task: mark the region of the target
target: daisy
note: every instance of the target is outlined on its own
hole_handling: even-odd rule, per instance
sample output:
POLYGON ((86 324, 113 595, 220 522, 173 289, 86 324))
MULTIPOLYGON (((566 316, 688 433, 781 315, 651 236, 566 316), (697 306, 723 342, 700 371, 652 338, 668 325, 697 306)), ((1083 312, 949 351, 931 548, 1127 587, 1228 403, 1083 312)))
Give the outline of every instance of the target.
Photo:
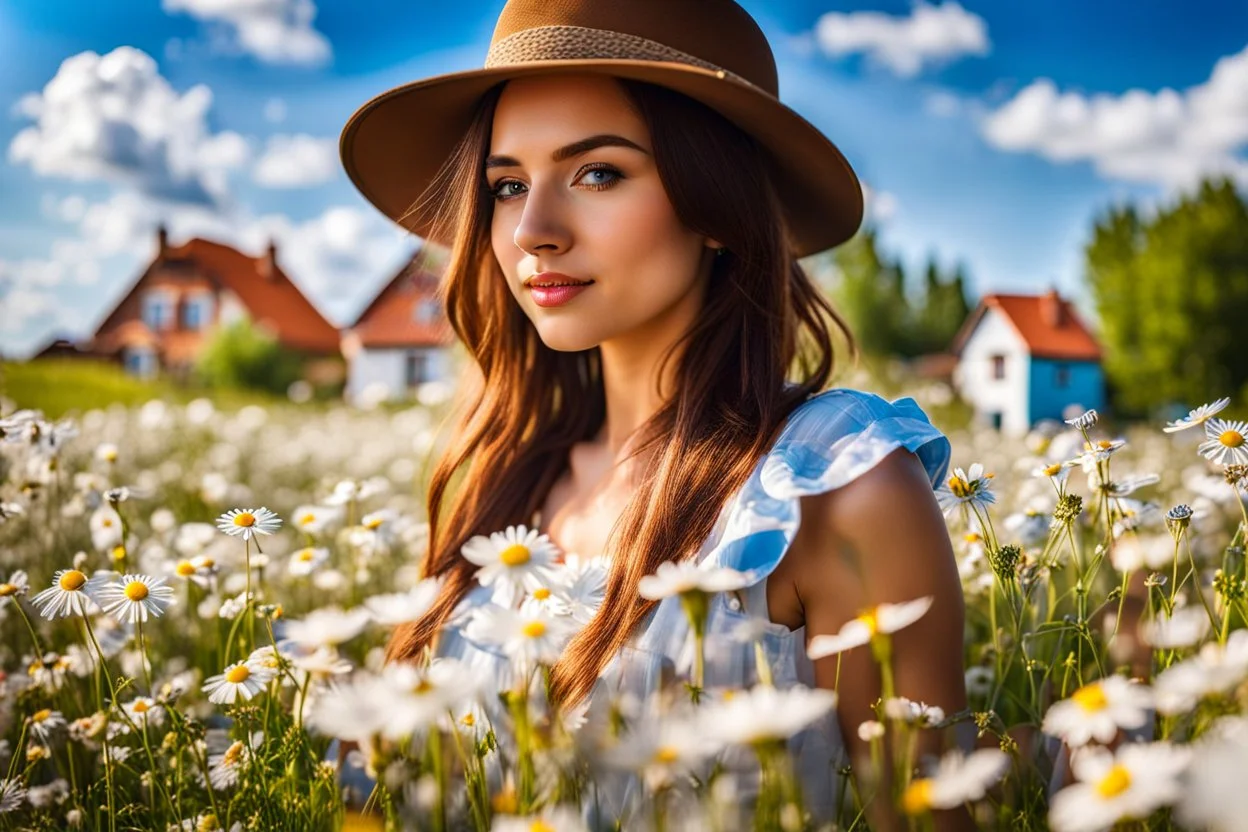
POLYGON ((1097 832, 1110 829, 1119 821, 1127 818, 1144 819, 1160 808, 1176 801, 1184 792, 1180 779, 1191 757, 1190 749, 1164 742, 1124 744, 1115 754, 1095 746, 1076 750, 1071 759, 1071 769, 1078 781, 1055 794, 1050 804, 1049 821, 1055 832, 1097 832))
POLYGON ((109 582, 100 586, 95 593, 95 600, 106 613, 123 622, 146 622, 150 616, 159 617, 174 602, 174 589, 165 585, 165 578, 156 578, 146 575, 124 574, 119 582, 109 582))
POLYGON ((1198 606, 1175 609, 1170 616, 1159 616, 1154 620, 1144 622, 1141 626, 1141 634, 1144 640, 1155 649, 1175 649, 1192 647, 1203 641, 1210 628, 1210 621, 1207 613, 1198 606))
POLYGON ((553 806, 545 809, 537 815, 519 816, 499 814, 494 817, 490 828, 492 832, 585 832, 588 828, 580 812, 568 807, 553 806))
POLYGON ((90 596, 103 581, 98 576, 90 579, 81 571, 74 569, 61 569, 54 574, 52 586, 35 595, 31 600, 34 605, 39 608, 41 616, 51 619, 73 615, 86 615, 88 611, 92 611, 95 605, 90 596))
POLYGON ((92 538, 92 544, 97 551, 107 551, 122 543, 122 523, 121 518, 113 508, 107 505, 102 505, 91 514, 89 525, 92 538))
POLYGON ((305 547, 296 551, 290 556, 287 569, 290 575, 305 576, 310 574, 329 559, 329 549, 321 547, 305 547))
POLYGON ((821 688, 812 688, 797 684, 787 688, 780 689, 769 686, 756 686, 744 691, 734 691, 731 696, 713 701, 706 705, 701 717, 703 735, 725 744, 750 745, 787 739, 830 713, 835 706, 837 698, 833 691, 821 688))
POLYGON ((419 582, 407 592, 378 595, 365 599, 364 606, 369 612, 373 621, 384 626, 393 626, 418 620, 429 610, 439 594, 442 583, 441 578, 428 578, 419 582))
POLYGON ((1175 432, 1203 424, 1211 417, 1222 411, 1230 402, 1230 397, 1220 399, 1212 403, 1202 405, 1190 411, 1186 417, 1167 424, 1163 429, 1164 432, 1175 432))
POLYGON ((25 513, 25 509, 18 503, 0 501, 0 524, 15 516, 20 515, 25 513))
POLYGON ((1240 716, 1218 718, 1191 746, 1192 755, 1184 790, 1176 810, 1178 819, 1187 829, 1209 829, 1218 832, 1235 832, 1243 829, 1248 815, 1248 791, 1243 788, 1243 773, 1248 767, 1248 718, 1240 716))
POLYGON ((476 535, 466 542, 461 551, 466 560, 480 567, 475 574, 481 586, 494 585, 503 592, 503 602, 509 604, 526 590, 548 585, 553 580, 553 566, 558 555, 557 548, 548 536, 520 525, 508 526, 504 532, 495 532, 488 536, 476 535))
POLYGON ((1198 446, 1198 452, 1214 463, 1226 465, 1233 464, 1248 464, 1248 445, 1245 440, 1248 435, 1248 422, 1240 421, 1227 421, 1214 418, 1205 423, 1205 428, 1207 440, 1198 446))
POLYGON ((882 705, 883 714, 889 719, 907 724, 928 727, 935 725, 945 720, 945 712, 939 706, 929 705, 925 702, 912 700, 902 695, 885 700, 882 705))
POLYGON ((204 589, 210 589, 218 570, 214 560, 207 556, 198 556, 193 558, 180 560, 172 567, 173 574, 182 579, 190 581, 204 589))
POLYGON ((1113 740, 1120 729, 1133 729, 1141 727, 1148 720, 1151 698, 1147 687, 1118 676, 1110 676, 1079 688, 1067 699, 1054 703, 1044 716, 1042 727, 1044 733, 1062 738, 1069 746, 1083 746, 1094 740, 1105 745, 1113 740))
POLYGON ((367 610, 356 608, 347 612, 337 607, 329 607, 311 611, 304 619, 286 621, 284 627, 284 637, 297 645, 311 649, 323 646, 334 646, 350 640, 359 634, 369 622, 370 616, 367 610))
POLYGON ((210 755, 208 759, 209 767, 209 778, 214 790, 221 791, 229 788, 236 784, 243 770, 249 765, 251 758, 251 751, 242 740, 235 740, 223 753, 210 755))
POLYGON ((0 609, 2 609, 15 598, 26 596, 29 590, 28 574, 22 570, 12 572, 6 581, 0 583, 0 609))
POLYGON ((249 700, 264 688, 274 675, 269 668, 258 665, 252 665, 245 661, 238 661, 226 667, 223 673, 208 678, 202 687, 203 692, 207 693, 211 702, 218 704, 233 704, 239 696, 245 701, 249 700))
POLYGON ((341 512, 339 508, 313 505, 301 505, 296 508, 292 516, 294 525, 301 531, 311 535, 319 534, 324 531, 332 524, 337 522, 341 516, 341 512))
POLYGON ((907 787, 901 798, 903 809, 909 814, 920 814, 936 809, 949 809, 984 797, 988 788, 1002 778, 1010 764, 1009 756, 997 748, 984 748, 965 756, 959 751, 948 752, 940 761, 931 775, 913 780, 907 787))
POLYGON ((604 600, 609 569, 608 560, 600 556, 588 558, 575 554, 568 554, 559 575, 563 590, 562 594, 569 607, 569 613, 578 624, 584 625, 593 617, 604 600))
POLYGON ((641 720, 614 745, 604 750, 600 761, 608 767, 640 773, 651 790, 672 784, 678 777, 690 773, 705 759, 720 750, 721 746, 709 738, 696 720, 669 716, 659 720, 641 720))
POLYGON ((397 741, 405 737, 419 734, 437 722, 444 721, 452 710, 468 702, 476 702, 484 687, 482 678, 457 660, 441 657, 422 669, 408 664, 391 664, 382 671, 378 692, 385 703, 385 724, 380 732, 384 737, 397 741))
POLYGON ((1098 423, 1098 412, 1094 409, 1090 409, 1077 417, 1070 419, 1064 419, 1065 423, 1079 430, 1084 431, 1098 423))
POLYGON ((1095 470, 1098 463, 1110 459, 1113 455, 1126 446, 1126 440, 1121 438, 1112 440, 1100 440, 1091 443, 1085 442, 1081 454, 1070 462, 1074 464, 1079 464, 1085 473, 1089 473, 1095 470))
POLYGON ((669 561, 659 564, 655 574, 642 577, 638 586, 639 592, 644 599, 657 600, 679 595, 686 596, 695 593, 706 595, 737 590, 749 585, 749 576, 739 571, 725 567, 707 567, 687 561, 677 563, 669 561))
POLYGON ((43 743, 50 743, 55 736, 66 726, 67 722, 61 711, 44 708, 32 714, 29 718, 30 731, 43 743))
POLYGON ((811 639, 807 649, 808 656, 813 660, 843 652, 852 648, 870 643, 873 638, 880 634, 890 634, 905 628, 919 620, 930 608, 934 600, 934 596, 927 596, 916 600, 898 604, 885 603, 876 606, 843 625, 836 635, 818 634, 811 639))
POLYGON ((276 514, 265 507, 254 509, 232 509, 218 517, 216 522, 219 530, 229 535, 241 537, 245 540, 249 540, 259 534, 272 535, 280 526, 282 521, 276 514))
POLYGON ((133 723, 141 729, 149 727, 158 727, 164 723, 164 708, 151 697, 138 696, 123 705, 123 709, 133 723))
POLYGON ((995 502, 995 497, 990 488, 990 481, 995 476, 991 473, 984 474, 983 464, 973 463, 968 471, 956 467, 953 474, 936 492, 937 499, 946 515, 958 507, 964 505, 975 507, 984 507, 995 502))
POLYGON ((494 604, 488 604, 474 609, 463 633, 467 639, 498 648, 516 664, 527 668, 534 662, 550 666, 557 660, 564 646, 574 633, 575 625, 570 618, 553 616, 538 608, 516 611, 494 604))
POLYGON ((17 810, 27 798, 27 790, 18 779, 0 778, 0 813, 8 813, 17 810))
POLYGON ((1167 716, 1191 711, 1205 696, 1227 693, 1240 684, 1248 674, 1248 630, 1239 629, 1232 632, 1224 646, 1214 642, 1203 644, 1198 654, 1168 668, 1157 676, 1153 683, 1157 710, 1167 716))

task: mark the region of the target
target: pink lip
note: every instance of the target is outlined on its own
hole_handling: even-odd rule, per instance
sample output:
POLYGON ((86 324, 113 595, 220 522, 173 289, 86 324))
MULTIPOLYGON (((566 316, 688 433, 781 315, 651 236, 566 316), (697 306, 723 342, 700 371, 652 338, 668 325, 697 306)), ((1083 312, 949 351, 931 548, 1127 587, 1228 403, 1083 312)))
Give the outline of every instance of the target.
POLYGON ((543 287, 533 286, 529 287, 535 302, 542 307, 555 307, 563 305, 589 287, 591 283, 580 285, 543 287))

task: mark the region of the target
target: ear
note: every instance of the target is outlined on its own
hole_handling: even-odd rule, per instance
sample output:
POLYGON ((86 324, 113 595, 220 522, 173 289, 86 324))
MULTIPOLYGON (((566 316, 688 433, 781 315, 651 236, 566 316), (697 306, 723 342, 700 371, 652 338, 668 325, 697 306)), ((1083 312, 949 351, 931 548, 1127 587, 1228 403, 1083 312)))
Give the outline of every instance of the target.
POLYGON ((723 244, 712 238, 708 237, 703 241, 705 246, 714 252, 724 247, 723 244))

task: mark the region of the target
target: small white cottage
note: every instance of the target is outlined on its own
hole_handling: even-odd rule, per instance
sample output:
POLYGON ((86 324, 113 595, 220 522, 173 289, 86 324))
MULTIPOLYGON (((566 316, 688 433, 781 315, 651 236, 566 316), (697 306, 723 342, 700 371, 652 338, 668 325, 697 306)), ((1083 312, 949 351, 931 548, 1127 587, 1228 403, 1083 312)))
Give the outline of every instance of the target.
POLYGON ((347 401, 355 404, 408 398, 425 382, 449 382, 452 370, 451 351, 455 336, 437 294, 438 277, 420 266, 419 250, 366 307, 353 325, 342 332, 342 352, 348 363, 347 380, 344 395, 347 401))
POLYGON ((1052 289, 1043 295, 991 294, 984 296, 955 336, 951 351, 958 357, 952 380, 961 397, 973 406, 977 424, 1015 434, 1025 433, 1040 419, 1063 419, 1076 410, 1105 408, 1105 388, 1100 345, 1073 309, 1073 305, 1052 289))

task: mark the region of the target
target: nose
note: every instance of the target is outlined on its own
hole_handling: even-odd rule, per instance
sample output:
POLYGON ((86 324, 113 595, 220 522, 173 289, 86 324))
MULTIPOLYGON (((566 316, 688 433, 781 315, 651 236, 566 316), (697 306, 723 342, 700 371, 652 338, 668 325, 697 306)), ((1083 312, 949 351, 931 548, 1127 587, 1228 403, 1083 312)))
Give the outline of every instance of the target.
POLYGON ((526 253, 535 255, 539 252, 554 253, 565 251, 571 242, 570 230, 563 213, 566 207, 566 201, 561 199, 555 186, 543 187, 534 182, 524 196, 523 209, 513 237, 515 244, 526 253))

